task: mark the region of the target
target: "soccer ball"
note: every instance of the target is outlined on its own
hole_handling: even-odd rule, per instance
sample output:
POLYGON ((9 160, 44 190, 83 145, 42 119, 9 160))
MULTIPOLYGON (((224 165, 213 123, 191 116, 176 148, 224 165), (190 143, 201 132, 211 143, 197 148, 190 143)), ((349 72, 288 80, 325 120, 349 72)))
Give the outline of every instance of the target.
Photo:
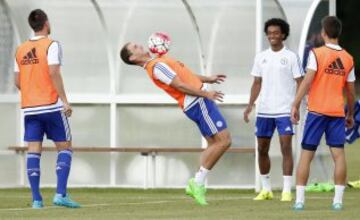
POLYGON ((165 54, 169 51, 170 43, 170 38, 167 33, 161 32, 157 32, 155 33, 154 33, 149 37, 148 44, 149 49, 151 52, 160 56, 165 54))

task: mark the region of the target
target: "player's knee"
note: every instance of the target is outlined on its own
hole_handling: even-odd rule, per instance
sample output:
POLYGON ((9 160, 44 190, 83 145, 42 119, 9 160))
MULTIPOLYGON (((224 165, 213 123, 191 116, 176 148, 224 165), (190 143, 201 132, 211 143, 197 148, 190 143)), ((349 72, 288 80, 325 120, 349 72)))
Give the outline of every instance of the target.
POLYGON ((72 147, 71 141, 66 141, 62 142, 55 142, 56 147, 58 151, 67 150, 72 150, 72 149, 71 145, 72 147))
POLYGON ((42 143, 40 142, 28 142, 28 152, 40 153, 42 150, 42 143))
POLYGON ((268 156, 268 149, 260 146, 258 146, 258 152, 259 156, 268 156))
POLYGON ((285 157, 291 157, 292 155, 292 151, 291 146, 286 146, 288 147, 282 147, 282 155, 285 157))
POLYGON ((222 139, 222 146, 227 149, 228 148, 231 146, 232 142, 231 136, 229 132, 227 132, 222 139))
POLYGON ((345 155, 343 154, 337 154, 333 155, 333 158, 335 162, 344 161, 345 161, 345 155))
POLYGON ((226 150, 231 146, 232 141, 231 136, 229 132, 221 132, 223 133, 218 133, 220 134, 215 137, 215 140, 218 144, 219 145, 226 150))
POLYGON ((340 160, 344 160, 345 159, 345 155, 344 148, 330 147, 330 148, 332 155, 333 159, 336 161, 340 160))
POLYGON ((222 146, 227 149, 228 148, 231 146, 232 142, 232 141, 230 137, 226 137, 222 142, 222 146))

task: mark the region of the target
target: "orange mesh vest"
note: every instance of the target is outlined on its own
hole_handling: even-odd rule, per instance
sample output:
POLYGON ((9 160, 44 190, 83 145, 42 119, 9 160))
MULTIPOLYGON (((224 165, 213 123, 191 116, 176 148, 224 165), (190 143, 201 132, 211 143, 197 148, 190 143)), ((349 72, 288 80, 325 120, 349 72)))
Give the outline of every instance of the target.
POLYGON ((58 99, 58 95, 55 89, 49 74, 49 69, 47 59, 47 53, 49 47, 53 41, 48 38, 42 38, 38 40, 28 40, 18 47, 16 54, 16 60, 19 67, 20 90, 21 92, 21 104, 22 108, 35 107, 40 106, 44 106, 56 103, 58 99))
POLYGON ((308 108, 311 111, 330 116, 342 117, 345 116, 344 109, 344 103, 343 90, 349 74, 353 66, 353 57, 344 50, 337 50, 324 46, 313 50, 315 56, 317 61, 317 71, 314 79, 311 85, 309 93, 308 108))
POLYGON ((163 83, 154 77, 153 71, 156 63, 160 62, 164 63, 170 67, 177 75, 180 79, 183 82, 194 87, 194 88, 201 89, 202 85, 203 85, 199 78, 188 68, 182 63, 171 58, 167 57, 159 57, 161 58, 156 58, 152 60, 147 63, 145 69, 146 69, 149 76, 156 85, 162 89, 177 101, 179 105, 183 110, 184 106, 184 101, 186 94, 170 86, 163 83))

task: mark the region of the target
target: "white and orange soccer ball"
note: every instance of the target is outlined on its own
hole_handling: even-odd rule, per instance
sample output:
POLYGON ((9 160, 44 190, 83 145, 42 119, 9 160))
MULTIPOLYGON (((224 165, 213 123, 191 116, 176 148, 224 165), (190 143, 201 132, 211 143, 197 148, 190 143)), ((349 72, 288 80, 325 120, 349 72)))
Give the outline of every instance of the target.
POLYGON ((166 54, 169 50, 170 44, 170 39, 169 35, 163 32, 154 32, 149 38, 148 43, 148 47, 151 52, 158 55, 159 56, 166 54))

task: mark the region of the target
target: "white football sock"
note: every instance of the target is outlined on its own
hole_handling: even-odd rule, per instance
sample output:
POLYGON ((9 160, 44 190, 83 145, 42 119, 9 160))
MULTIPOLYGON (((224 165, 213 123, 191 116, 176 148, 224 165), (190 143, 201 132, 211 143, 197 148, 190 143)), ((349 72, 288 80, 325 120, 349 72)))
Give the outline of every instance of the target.
POLYGON ((207 169, 201 166, 199 170, 195 175, 195 182, 199 185, 204 185, 205 181, 207 175, 210 170, 207 169))
POLYGON ((333 204, 338 203, 342 203, 343 199, 344 189, 345 191, 345 186, 343 185, 335 185, 335 194, 333 200, 333 204))
POLYGON ((262 189, 268 192, 271 192, 271 186, 270 175, 268 174, 264 174, 266 175, 260 175, 262 185, 262 189))
POLYGON ((296 188, 296 203, 304 203, 305 201, 305 186, 299 185, 297 185, 296 188))
POLYGON ((290 193, 291 192, 292 180, 292 176, 283 176, 283 190, 282 192, 290 193))

